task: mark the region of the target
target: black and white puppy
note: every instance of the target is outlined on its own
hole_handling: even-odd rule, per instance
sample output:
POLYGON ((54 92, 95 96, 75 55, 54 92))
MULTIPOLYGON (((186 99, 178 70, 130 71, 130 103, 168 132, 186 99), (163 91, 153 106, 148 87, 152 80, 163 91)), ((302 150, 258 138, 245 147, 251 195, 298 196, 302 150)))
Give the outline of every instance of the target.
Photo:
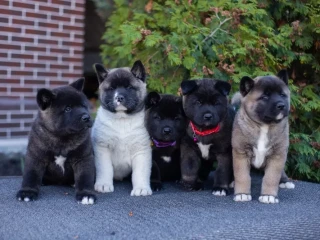
POLYGON ((41 183, 48 184, 65 184, 70 185, 75 184, 76 196, 76 200, 84 204, 93 204, 96 198, 93 191, 95 175, 94 161, 89 129, 92 125, 92 121, 89 114, 89 103, 86 97, 82 92, 84 84, 84 79, 82 78, 67 86, 60 87, 52 90, 46 89, 39 89, 37 96, 37 102, 40 109, 31 129, 26 155, 22 186, 21 190, 17 194, 17 199, 26 202, 34 200, 38 197, 39 190, 41 183))
POLYGON ((152 162, 151 149, 149 136, 145 124, 146 75, 144 67, 141 61, 136 61, 132 68, 119 68, 107 70, 99 63, 94 66, 99 82, 99 96, 101 105, 98 110, 96 119, 93 127, 92 136, 95 157, 96 171, 96 175, 95 190, 99 192, 114 192, 113 179, 121 180, 128 176, 132 173, 132 179, 133 189, 130 196, 144 196, 152 194, 150 183, 151 168, 152 162))
POLYGON ((186 117, 190 120, 186 136, 183 138, 181 146, 181 166, 182 182, 185 187, 192 190, 203 189, 203 181, 207 179, 208 175, 212 169, 214 161, 217 160, 218 164, 214 177, 213 194, 219 196, 225 196, 233 177, 232 170, 232 155, 231 140, 232 126, 235 114, 233 108, 228 103, 227 96, 231 88, 230 84, 224 81, 209 79, 204 79, 200 80, 194 80, 184 81, 180 84, 183 95, 183 106, 186 117))
POLYGON ((167 181, 180 180, 181 176, 180 167, 180 147, 181 139, 185 134, 187 122, 182 106, 182 101, 181 97, 170 95, 161 95, 155 92, 148 93, 146 100, 146 123, 147 129, 151 138, 153 166, 152 164, 151 185, 154 190, 160 190, 162 187, 162 181, 167 181))

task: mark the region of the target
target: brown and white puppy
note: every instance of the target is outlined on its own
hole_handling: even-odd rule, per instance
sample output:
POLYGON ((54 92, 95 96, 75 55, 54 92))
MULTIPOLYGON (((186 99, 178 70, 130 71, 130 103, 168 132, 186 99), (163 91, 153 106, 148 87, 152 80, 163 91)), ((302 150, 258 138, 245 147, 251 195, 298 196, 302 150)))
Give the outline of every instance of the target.
MULTIPOLYGON (((286 70, 281 70, 277 76, 262 76, 252 79, 246 76, 242 78, 240 83, 241 103, 240 108, 235 118, 232 135, 233 163, 235 182, 235 201, 249 201, 252 199, 251 194, 251 186, 250 169, 251 165, 256 168, 263 168, 265 171, 262 183, 261 195, 258 200, 263 203, 279 203, 278 194, 279 182, 281 182, 281 186, 287 188, 294 188, 294 184, 290 182, 284 171, 287 155, 289 143, 289 132, 288 117, 290 106, 290 92, 288 86, 288 76, 286 70)), ((235 100, 238 96, 233 97, 233 104, 236 105, 235 100)))

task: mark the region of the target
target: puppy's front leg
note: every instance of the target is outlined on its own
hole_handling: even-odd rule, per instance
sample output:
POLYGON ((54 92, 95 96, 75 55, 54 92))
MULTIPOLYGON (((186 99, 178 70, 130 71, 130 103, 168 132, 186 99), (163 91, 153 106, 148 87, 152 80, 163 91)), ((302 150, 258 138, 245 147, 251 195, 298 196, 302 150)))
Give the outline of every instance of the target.
POLYGON ((252 200, 251 191, 251 187, 250 166, 250 161, 245 153, 245 152, 238 151, 237 149, 233 148, 232 154, 233 156, 233 168, 235 184, 234 189, 234 201, 250 201, 252 200))
POLYGON ((23 180, 21 189, 18 192, 16 196, 19 201, 24 201, 26 202, 36 200, 38 196, 39 190, 41 183, 45 170, 46 165, 44 159, 39 160, 36 156, 30 156, 28 153, 26 156, 25 167, 23 175, 23 180))
POLYGON ((161 175, 160 170, 156 162, 156 161, 153 160, 152 162, 151 179, 151 187, 153 191, 160 191, 162 188, 161 175))
POLYGON ((261 196, 259 197, 259 201, 263 203, 278 203, 279 199, 277 198, 280 179, 284 168, 286 156, 286 153, 282 153, 281 151, 278 151, 278 153, 273 154, 272 158, 268 159, 267 158, 267 163, 262 183, 261 196))
POLYGON ((212 194, 216 196, 226 196, 228 192, 228 186, 232 179, 232 156, 231 152, 225 152, 227 153, 222 153, 216 154, 216 157, 218 162, 218 166, 215 172, 214 177, 214 184, 212 194))
POLYGON ((132 179, 133 189, 131 192, 131 196, 144 196, 151 195, 152 191, 150 185, 150 179, 152 163, 151 148, 150 149, 148 145, 144 150, 140 151, 133 156, 132 159, 132 179))
POLYGON ((93 191, 94 186, 95 174, 95 169, 93 156, 88 156, 85 158, 84 156, 82 160, 76 159, 79 161, 74 161, 75 163, 73 166, 75 182, 76 195, 76 199, 78 203, 87 204, 92 204, 96 201, 96 197, 93 191))
POLYGON ((100 146, 96 144, 94 144, 94 155, 96 170, 96 179, 95 183, 94 188, 96 191, 104 193, 108 192, 112 192, 114 191, 113 180, 113 173, 114 175, 113 168, 111 158, 111 153, 109 148, 100 146))

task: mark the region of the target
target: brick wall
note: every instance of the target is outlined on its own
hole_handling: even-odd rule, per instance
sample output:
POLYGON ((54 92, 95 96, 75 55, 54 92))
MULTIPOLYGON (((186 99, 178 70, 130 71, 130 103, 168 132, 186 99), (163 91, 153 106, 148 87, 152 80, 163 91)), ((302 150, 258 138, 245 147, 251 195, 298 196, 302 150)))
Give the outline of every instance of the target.
POLYGON ((44 87, 51 88, 67 84, 82 76, 83 72, 84 21, 85 4, 85 0, 1 0, 0 3, 0 139, 22 138, 27 136, 32 122, 37 112, 37 107, 35 99, 37 89, 44 87))

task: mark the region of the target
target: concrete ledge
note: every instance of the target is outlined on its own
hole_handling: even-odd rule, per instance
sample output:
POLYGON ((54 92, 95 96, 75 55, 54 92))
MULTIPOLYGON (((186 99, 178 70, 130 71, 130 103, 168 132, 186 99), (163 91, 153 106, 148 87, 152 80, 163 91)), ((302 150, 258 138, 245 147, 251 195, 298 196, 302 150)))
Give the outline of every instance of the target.
POLYGON ((319 239, 320 233, 320 184, 316 184, 297 181, 295 190, 279 189, 280 204, 270 205, 259 203, 258 198, 260 190, 261 177, 254 178, 252 193, 253 201, 245 203, 234 202, 231 195, 224 197, 217 197, 212 195, 210 189, 199 192, 186 192, 174 183, 166 183, 164 190, 149 197, 130 197, 131 184, 127 182, 115 183, 115 192, 110 194, 98 194, 98 203, 92 206, 76 204, 74 197, 74 189, 70 187, 54 186, 43 186, 38 201, 26 203, 15 200, 15 195, 20 186, 22 178, 0 178, 0 221, 0 239, 8 239, 12 240, 31 239, 291 239, 319 239))

